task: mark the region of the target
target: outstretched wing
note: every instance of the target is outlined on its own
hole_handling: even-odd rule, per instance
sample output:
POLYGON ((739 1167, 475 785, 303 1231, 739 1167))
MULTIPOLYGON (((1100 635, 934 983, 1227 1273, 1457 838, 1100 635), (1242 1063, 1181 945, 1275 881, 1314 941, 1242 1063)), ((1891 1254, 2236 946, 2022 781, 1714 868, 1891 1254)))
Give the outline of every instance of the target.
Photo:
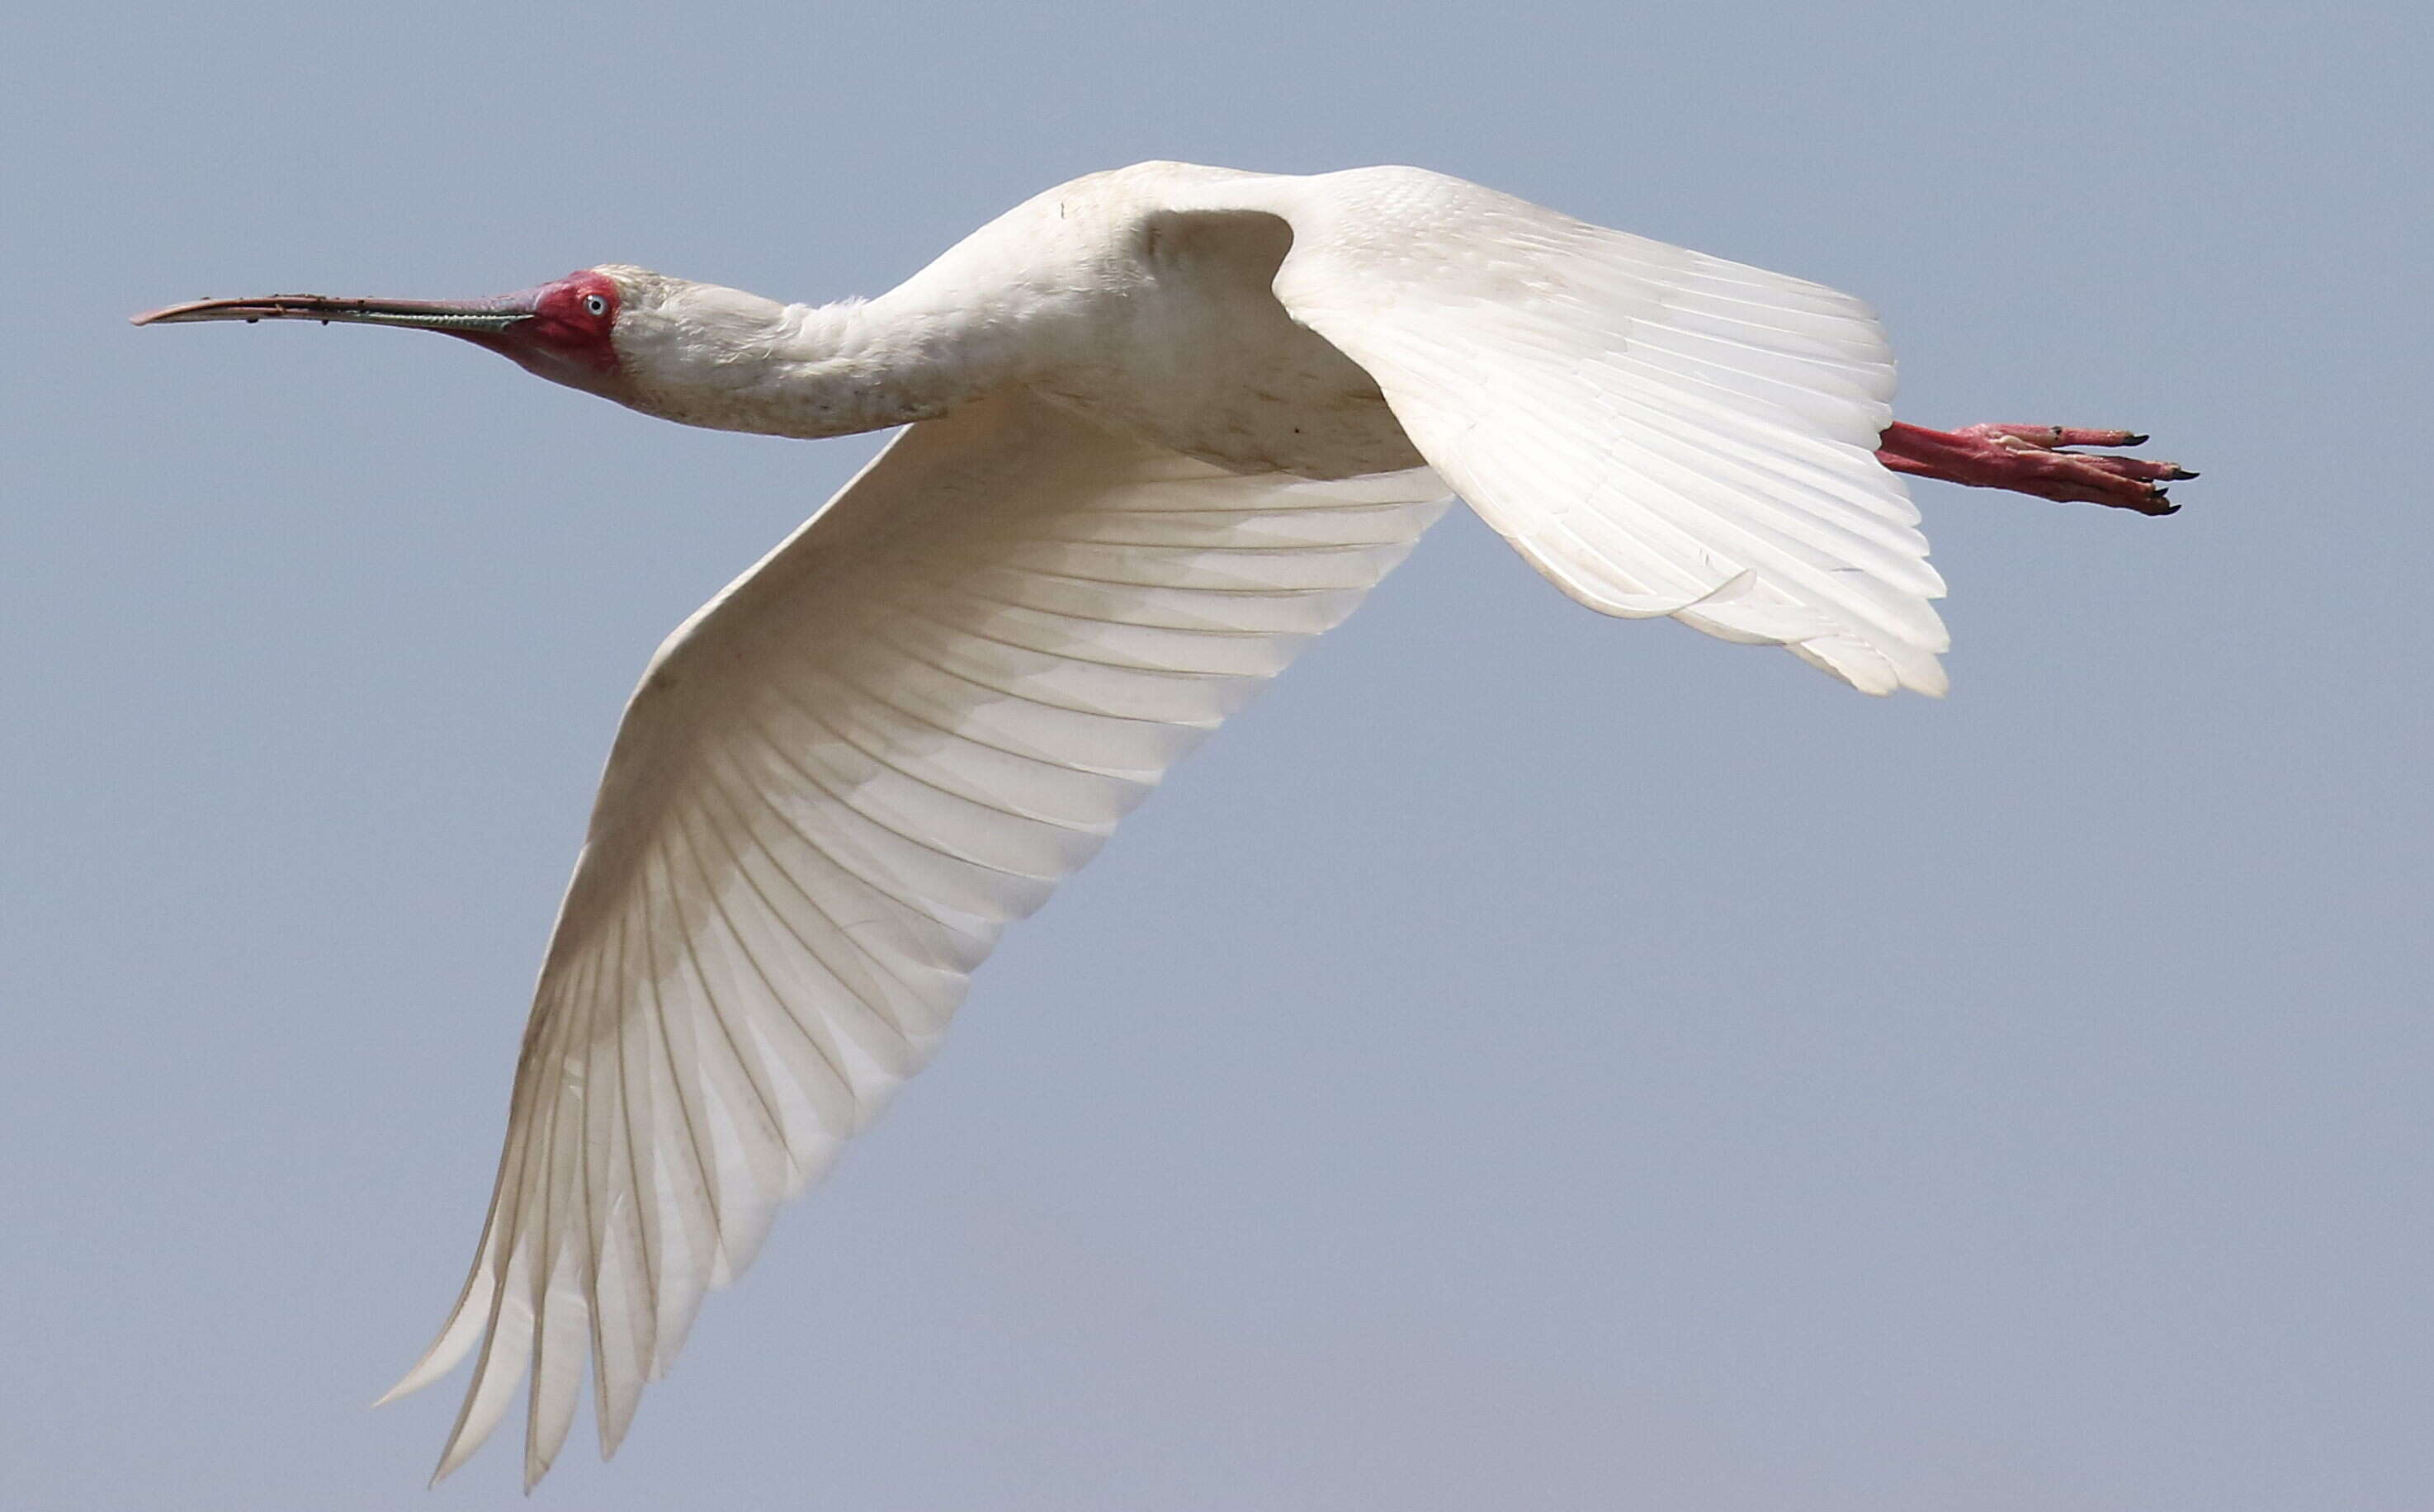
POLYGON ((541 976, 514 1085, 506 1148, 476 1263, 449 1323, 394 1395, 428 1383, 479 1346, 474 1375, 437 1473, 452 1471, 496 1428, 529 1368, 526 1484, 539 1480, 564 1441, 590 1359, 604 1453, 623 1437, 644 1383, 672 1363, 704 1294, 747 1264, 778 1204, 803 1186, 930 1054, 1004 922, 1033 911, 1181 755, 1318 633, 1340 622, 1444 508, 1444 485, 1424 469, 1337 482, 1233 473, 1107 433, 1038 400, 1008 394, 909 428, 819 515, 682 626, 654 659, 624 718, 541 976))
POLYGON ((1826 287, 1587 224, 1463 180, 1412 168, 1359 169, 1298 180, 1174 167, 1176 209, 1272 214, 1289 222, 1294 241, 1273 283, 1285 308, 1367 369, 1419 451, 1455 491, 1567 594, 1604 613, 1670 616, 1727 640, 1780 644, 1870 693, 1945 690, 1938 657, 1949 640, 1929 601, 1944 593, 1902 483, 1873 455, 1890 418, 1895 369, 1879 328, 1864 303, 1826 287))

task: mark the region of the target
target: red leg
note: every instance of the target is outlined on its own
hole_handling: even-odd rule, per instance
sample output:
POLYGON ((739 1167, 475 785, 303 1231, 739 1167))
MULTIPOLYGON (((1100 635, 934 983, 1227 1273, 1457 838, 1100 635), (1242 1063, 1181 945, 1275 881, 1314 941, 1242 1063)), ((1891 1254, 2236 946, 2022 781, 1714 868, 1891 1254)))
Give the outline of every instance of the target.
POLYGON ((1896 421, 1880 438, 1879 460, 1894 471, 1972 486, 2018 491, 2061 502, 2088 502, 2159 516, 2176 511, 2160 484, 2197 476, 2172 463, 2062 450, 2070 446, 2135 446, 2148 438, 2126 431, 2083 429, 2050 425, 1977 424, 1945 433, 1896 421))

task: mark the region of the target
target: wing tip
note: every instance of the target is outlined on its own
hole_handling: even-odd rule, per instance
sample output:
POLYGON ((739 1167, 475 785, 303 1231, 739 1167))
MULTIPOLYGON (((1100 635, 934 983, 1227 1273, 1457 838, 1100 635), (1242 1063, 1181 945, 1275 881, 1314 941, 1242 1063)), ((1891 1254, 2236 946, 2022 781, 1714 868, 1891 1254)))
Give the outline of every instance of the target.
MULTIPOLYGON (((371 1403, 372 1408, 382 1407, 422 1390, 451 1372, 471 1349, 480 1331, 462 1327, 470 1314, 480 1315, 461 1299, 457 1309, 452 1313, 437 1337, 407 1372, 371 1403)), ((468 1301, 474 1288, 468 1286, 468 1301)))
POLYGON ((1907 646, 1892 650, 1849 637, 1824 637, 1784 644, 1793 655, 1867 695, 1883 698, 1904 690, 1939 699, 1949 694, 1949 679, 1940 657, 1932 651, 1907 646))

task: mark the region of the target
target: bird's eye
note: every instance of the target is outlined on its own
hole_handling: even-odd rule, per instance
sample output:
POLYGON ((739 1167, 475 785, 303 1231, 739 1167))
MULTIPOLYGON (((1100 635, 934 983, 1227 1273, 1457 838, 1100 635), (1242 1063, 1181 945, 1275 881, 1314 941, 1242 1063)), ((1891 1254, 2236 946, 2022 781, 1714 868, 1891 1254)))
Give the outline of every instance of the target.
POLYGON ((608 309, 608 301, 601 295, 595 293, 585 297, 584 306, 588 313, 596 318, 605 316, 608 309))

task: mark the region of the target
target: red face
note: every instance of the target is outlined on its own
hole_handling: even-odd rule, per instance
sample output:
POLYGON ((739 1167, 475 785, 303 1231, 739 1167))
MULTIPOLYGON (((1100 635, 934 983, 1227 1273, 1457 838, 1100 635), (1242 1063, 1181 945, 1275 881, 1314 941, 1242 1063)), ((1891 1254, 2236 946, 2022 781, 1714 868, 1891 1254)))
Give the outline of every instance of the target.
POLYGON ((619 358, 610 336, 620 312, 622 294, 613 279, 593 269, 582 269, 512 298, 529 298, 534 314, 505 330, 493 333, 458 333, 514 360, 528 370, 556 382, 613 397, 622 385, 619 358))

